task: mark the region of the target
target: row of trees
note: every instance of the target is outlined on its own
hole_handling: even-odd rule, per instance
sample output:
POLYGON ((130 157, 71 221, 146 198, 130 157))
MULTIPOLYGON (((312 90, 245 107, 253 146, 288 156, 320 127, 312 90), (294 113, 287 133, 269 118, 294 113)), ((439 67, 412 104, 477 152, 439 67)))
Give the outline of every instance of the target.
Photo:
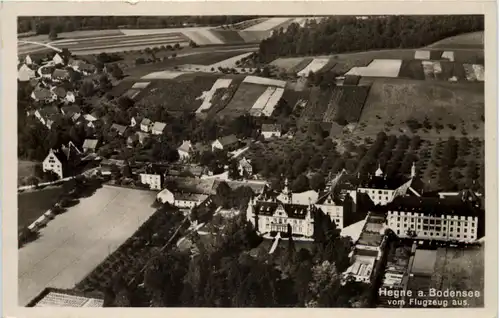
POLYGON ((33 32, 37 34, 48 34, 53 30, 58 33, 85 30, 96 30, 126 28, 155 28, 182 27, 188 25, 214 25, 231 24, 240 22, 255 18, 254 16, 81 16, 51 17, 46 16, 42 17, 19 17, 17 25, 18 33, 33 32))
POLYGON ((269 38, 261 42, 259 52, 260 62, 269 62, 278 57, 285 56, 313 55, 395 48, 411 48, 422 47, 444 38, 467 32, 484 30, 484 16, 466 15, 468 16, 401 16, 371 17, 364 19, 358 19, 352 16, 336 17, 331 17, 319 23, 312 21, 306 28, 302 28, 296 23, 292 24, 285 30, 281 30, 269 38))

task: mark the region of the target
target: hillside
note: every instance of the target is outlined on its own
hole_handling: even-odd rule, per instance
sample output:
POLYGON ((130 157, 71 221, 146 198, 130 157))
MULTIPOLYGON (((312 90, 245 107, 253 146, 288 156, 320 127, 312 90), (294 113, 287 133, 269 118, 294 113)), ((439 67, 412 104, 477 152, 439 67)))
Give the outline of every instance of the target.
POLYGON ((436 42, 428 46, 430 48, 435 48, 458 49, 484 49, 484 31, 480 31, 478 32, 474 32, 462 34, 455 36, 450 37, 436 42))

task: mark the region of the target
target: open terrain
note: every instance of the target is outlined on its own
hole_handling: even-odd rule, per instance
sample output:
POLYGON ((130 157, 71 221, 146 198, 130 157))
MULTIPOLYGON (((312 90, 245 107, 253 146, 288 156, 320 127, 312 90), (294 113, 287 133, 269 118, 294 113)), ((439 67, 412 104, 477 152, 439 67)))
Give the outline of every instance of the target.
POLYGON ((430 48, 437 48, 458 49, 468 49, 466 48, 475 49, 484 49, 484 30, 479 32, 473 32, 450 37, 429 45, 430 48))
POLYGON ((484 85, 479 83, 457 83, 418 81, 395 79, 377 79, 373 81, 360 118, 359 124, 353 134, 360 137, 373 136, 382 131, 392 134, 412 134, 407 124, 408 119, 423 122, 427 118, 432 127, 419 129, 415 132, 424 139, 436 139, 459 134, 464 130, 468 136, 483 138, 484 130, 484 85))
POLYGON ((72 288, 129 237, 133 234, 138 227, 153 214, 155 210, 151 205, 155 199, 155 192, 105 186, 90 197, 82 199, 78 205, 70 208, 63 214, 59 215, 40 231, 40 237, 19 250, 19 288, 18 295, 20 305, 25 305, 46 287, 65 288, 72 288))
POLYGON ((22 160, 18 160, 18 183, 24 179, 28 177, 30 177, 34 175, 34 168, 37 164, 37 162, 22 160))

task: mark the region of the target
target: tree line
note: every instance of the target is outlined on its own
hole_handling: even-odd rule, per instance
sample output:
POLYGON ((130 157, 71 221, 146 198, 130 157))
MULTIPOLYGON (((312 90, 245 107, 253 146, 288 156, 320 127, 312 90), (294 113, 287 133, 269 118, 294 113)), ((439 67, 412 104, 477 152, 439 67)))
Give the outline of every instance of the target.
POLYGON ((259 50, 259 62, 267 63, 279 57, 325 54, 331 54, 379 49, 404 48, 415 48, 425 46, 444 38, 468 32, 484 30, 484 17, 477 15, 454 15, 452 16, 401 16, 373 17, 361 19, 352 16, 336 17, 331 17, 320 22, 310 21, 306 27, 302 28, 296 23, 291 24, 286 30, 282 29, 275 33, 269 38, 261 42, 259 50))
POLYGON ((143 29, 152 28, 182 27, 187 25, 208 26, 233 24, 255 18, 257 16, 78 16, 52 17, 44 16, 42 17, 19 17, 17 25, 18 33, 33 32, 37 34, 49 34, 52 29, 55 33, 88 30, 114 29, 123 28, 139 28, 143 29))

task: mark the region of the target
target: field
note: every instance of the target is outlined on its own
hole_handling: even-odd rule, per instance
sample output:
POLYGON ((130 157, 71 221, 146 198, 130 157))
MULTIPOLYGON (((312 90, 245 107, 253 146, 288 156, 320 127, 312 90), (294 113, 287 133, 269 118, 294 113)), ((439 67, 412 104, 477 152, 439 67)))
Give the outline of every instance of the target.
POLYGON ((326 111, 323 117, 323 122, 334 122, 337 118, 337 114, 339 110, 339 103, 342 96, 343 89, 339 86, 336 86, 333 91, 331 98, 326 111))
POLYGON ((426 78, 425 77, 422 64, 420 60, 403 60, 402 63, 398 76, 398 77, 403 78, 414 79, 419 80, 423 80, 426 78))
POLYGON ((350 123, 357 122, 359 119, 363 109, 370 87, 368 86, 343 86, 341 96, 338 102, 339 108, 337 112, 337 116, 341 119, 343 119, 350 123))
POLYGON ((309 72, 313 72, 315 73, 322 69, 324 66, 328 64, 329 60, 328 58, 315 58, 303 69, 298 72, 297 75, 300 76, 308 76, 309 72))
POLYGON ((28 226, 49 209, 53 207, 53 205, 59 201, 59 197, 63 192, 63 188, 59 186, 57 187, 50 187, 39 190, 20 193, 18 195, 18 229, 23 227, 28 226))
POLYGON ((171 112, 194 112, 201 106, 202 102, 200 98, 204 91, 209 91, 216 80, 216 76, 197 76, 193 79, 185 82, 177 80, 164 80, 153 83, 143 90, 145 96, 138 102, 137 107, 144 109, 147 114, 155 113, 161 109, 171 112))
POLYGON ((459 49, 484 49, 484 32, 482 31, 480 32, 475 32, 463 34, 447 38, 439 41, 428 46, 428 47, 433 48, 459 49))
POLYGON ((484 85, 479 83, 456 83, 440 82, 414 81, 398 79, 375 79, 369 93, 359 122, 360 126, 353 133, 359 137, 372 136, 381 131, 392 134, 411 133, 405 121, 413 119, 422 123, 426 117, 430 120, 432 125, 438 123, 444 127, 438 131, 431 129, 420 129, 417 133, 424 139, 444 138, 450 135, 456 135, 457 132, 447 127, 449 124, 456 125, 459 129, 463 128, 470 136, 483 138, 484 124, 481 119, 484 114, 484 85))
POLYGON ((248 83, 242 83, 227 106, 218 114, 224 116, 238 116, 247 113, 258 99, 266 90, 267 86, 248 83))
POLYGON ((214 95, 218 89, 227 89, 230 85, 232 81, 231 79, 217 79, 217 80, 214 84, 209 91, 203 92, 203 96, 201 97, 203 100, 202 104, 196 111, 196 113, 198 113, 209 110, 212 105, 212 100, 214 95))
POLYGON ((227 106, 236 92, 242 80, 235 80, 234 78, 231 84, 228 88, 221 88, 217 89, 212 98, 210 102, 212 106, 207 112, 202 112, 203 116, 206 116, 207 119, 212 119, 227 106))
POLYGON ((82 199, 79 204, 71 208, 48 223, 46 228, 41 229, 40 238, 28 244, 19 250, 19 303, 23 306, 44 289, 48 287, 70 289, 81 280, 129 237, 133 234, 138 227, 153 214, 155 209, 151 206, 155 199, 155 193, 150 191, 136 190, 108 186, 104 186, 91 197, 82 199))
POLYGON ((270 65, 275 66, 286 71, 288 71, 294 68, 295 67, 305 59, 302 57, 298 57, 296 58, 279 58, 271 62, 270 65))
POLYGON ((397 77, 399 73, 402 61, 398 59, 374 59, 368 66, 364 67, 354 67, 344 75, 354 75, 370 77, 397 77))
POLYGON ((432 280, 431 287, 440 290, 472 290, 481 292, 481 298, 468 298, 469 307, 478 307, 484 305, 484 246, 465 249, 445 248, 438 249, 437 253, 436 262, 431 280, 432 280))
POLYGON ((332 96, 333 90, 329 89, 325 90, 315 87, 311 89, 311 91, 308 104, 303 112, 305 120, 310 121, 321 122, 326 111, 328 107, 331 96, 332 96))

